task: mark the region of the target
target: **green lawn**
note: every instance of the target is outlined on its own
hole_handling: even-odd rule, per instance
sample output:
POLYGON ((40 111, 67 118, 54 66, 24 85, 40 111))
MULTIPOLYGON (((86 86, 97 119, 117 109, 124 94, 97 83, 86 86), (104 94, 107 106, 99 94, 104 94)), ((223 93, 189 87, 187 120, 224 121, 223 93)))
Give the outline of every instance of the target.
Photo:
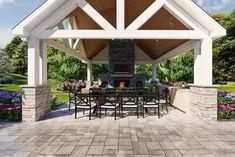
POLYGON ((220 91, 234 92, 235 92, 235 82, 230 82, 226 85, 222 85, 217 89, 220 91))
MULTIPOLYGON (((23 90, 20 87, 20 85, 26 85, 27 83, 27 76, 23 76, 18 74, 10 74, 14 79, 14 83, 12 84, 0 84, 0 90, 13 91, 17 92, 21 92, 23 90)), ((62 104, 68 102, 68 93, 65 93, 57 91, 56 89, 59 83, 58 81, 51 81, 50 79, 49 84, 51 85, 51 89, 52 95, 56 95, 57 97, 57 102, 58 104, 62 104)))

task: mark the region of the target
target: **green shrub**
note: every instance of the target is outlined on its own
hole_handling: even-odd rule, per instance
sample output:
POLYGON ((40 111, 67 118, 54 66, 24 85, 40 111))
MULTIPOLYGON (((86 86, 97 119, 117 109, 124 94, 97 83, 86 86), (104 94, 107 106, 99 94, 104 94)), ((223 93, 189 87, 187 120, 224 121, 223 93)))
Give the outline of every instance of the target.
POLYGON ((235 120, 235 111, 223 110, 219 109, 218 112, 218 119, 221 120, 235 120))
POLYGON ((10 84, 14 82, 14 78, 12 76, 4 74, 1 74, 0 77, 0 84, 10 84))

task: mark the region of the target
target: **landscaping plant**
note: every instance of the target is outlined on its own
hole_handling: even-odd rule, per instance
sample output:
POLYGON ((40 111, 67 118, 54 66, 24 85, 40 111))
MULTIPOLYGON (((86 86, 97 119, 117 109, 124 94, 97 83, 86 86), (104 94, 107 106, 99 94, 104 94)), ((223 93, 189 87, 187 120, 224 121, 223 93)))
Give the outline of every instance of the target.
POLYGON ((222 92, 218 92, 218 119, 220 120, 224 120, 228 119, 231 120, 235 120, 235 93, 231 93, 224 91, 222 92))
POLYGON ((21 93, 11 92, 4 91, 0 91, 0 120, 20 121, 22 118, 22 104, 21 93))

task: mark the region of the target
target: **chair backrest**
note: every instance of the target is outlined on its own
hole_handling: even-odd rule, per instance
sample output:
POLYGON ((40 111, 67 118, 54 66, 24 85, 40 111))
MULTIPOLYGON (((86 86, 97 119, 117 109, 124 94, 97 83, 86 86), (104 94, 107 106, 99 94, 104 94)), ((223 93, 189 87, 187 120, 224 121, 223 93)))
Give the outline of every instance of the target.
POLYGON ((100 97, 101 100, 102 98, 103 104, 101 105, 106 106, 117 106, 115 105, 119 102, 119 98, 118 95, 110 93, 111 94, 105 94, 101 96, 100 97))
POLYGON ((79 106, 91 106, 91 99, 90 94, 76 94, 75 97, 75 104, 79 106))
POLYGON ((146 93, 144 96, 144 101, 145 105, 147 103, 158 103, 158 99, 159 100, 157 95, 155 94, 157 93, 146 93))

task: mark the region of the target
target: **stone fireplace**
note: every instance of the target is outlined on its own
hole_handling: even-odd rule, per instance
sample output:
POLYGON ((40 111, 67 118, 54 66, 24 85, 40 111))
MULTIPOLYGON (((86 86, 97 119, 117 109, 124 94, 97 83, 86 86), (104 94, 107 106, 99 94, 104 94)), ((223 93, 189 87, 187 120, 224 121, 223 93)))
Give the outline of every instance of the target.
POLYGON ((125 87, 144 87, 145 85, 145 79, 143 75, 135 74, 135 46, 133 41, 131 40, 110 40, 109 45, 109 73, 100 75, 100 78, 101 84, 105 84, 109 86, 110 87, 120 87, 120 83, 124 83, 125 87))

